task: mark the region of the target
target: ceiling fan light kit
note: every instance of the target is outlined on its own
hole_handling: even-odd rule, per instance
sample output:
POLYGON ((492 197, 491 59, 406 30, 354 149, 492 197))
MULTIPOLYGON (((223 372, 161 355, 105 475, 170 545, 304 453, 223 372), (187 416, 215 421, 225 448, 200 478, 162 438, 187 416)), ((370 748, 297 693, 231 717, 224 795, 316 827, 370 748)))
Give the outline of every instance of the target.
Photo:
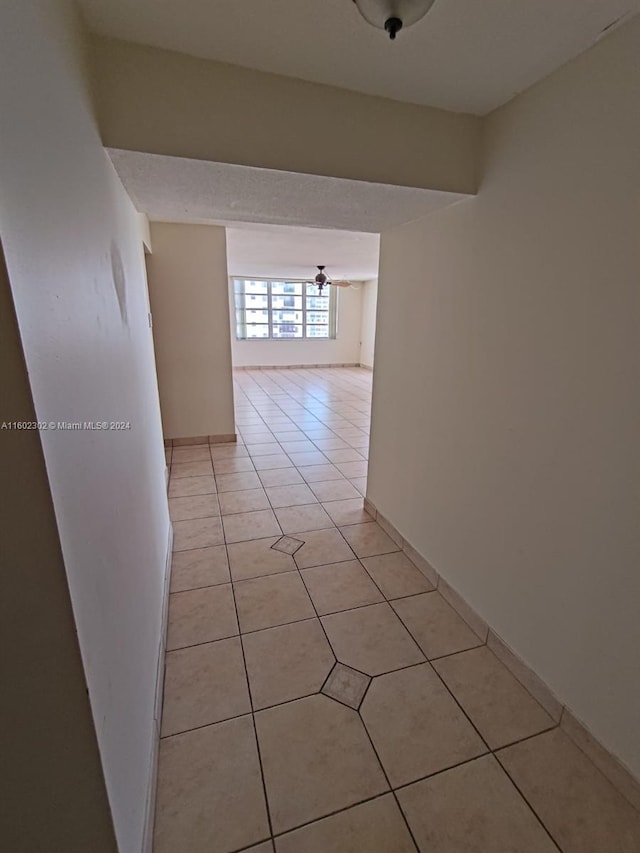
POLYGON ((353 0, 363 18, 372 25, 387 32, 391 40, 395 40, 397 32, 414 24, 424 17, 432 6, 435 0, 353 0))
POLYGON ((317 286, 319 294, 322 295, 323 288, 328 285, 333 285, 339 287, 353 287, 352 282, 343 280, 332 280, 324 273, 325 265, 318 265, 317 268, 319 272, 315 277, 313 283, 317 286))

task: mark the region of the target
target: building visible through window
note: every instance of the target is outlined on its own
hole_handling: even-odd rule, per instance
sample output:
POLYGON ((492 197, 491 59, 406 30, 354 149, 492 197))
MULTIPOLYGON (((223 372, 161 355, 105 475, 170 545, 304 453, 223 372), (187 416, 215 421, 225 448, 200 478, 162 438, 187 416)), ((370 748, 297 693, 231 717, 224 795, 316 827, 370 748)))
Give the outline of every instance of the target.
POLYGON ((336 307, 337 295, 335 289, 327 286, 321 294, 316 285, 305 282, 233 279, 234 288, 236 339, 269 339, 336 338, 336 307))

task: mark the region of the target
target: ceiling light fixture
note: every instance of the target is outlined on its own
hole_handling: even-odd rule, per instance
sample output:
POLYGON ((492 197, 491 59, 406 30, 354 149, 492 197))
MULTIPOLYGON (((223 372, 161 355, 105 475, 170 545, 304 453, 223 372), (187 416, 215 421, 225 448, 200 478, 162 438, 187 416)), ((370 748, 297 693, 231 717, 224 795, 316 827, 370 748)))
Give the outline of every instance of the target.
POLYGON ((433 5, 434 0, 353 0, 362 16, 368 22, 374 26, 387 32, 391 40, 395 39, 398 32, 402 29, 414 24, 424 17, 433 5))

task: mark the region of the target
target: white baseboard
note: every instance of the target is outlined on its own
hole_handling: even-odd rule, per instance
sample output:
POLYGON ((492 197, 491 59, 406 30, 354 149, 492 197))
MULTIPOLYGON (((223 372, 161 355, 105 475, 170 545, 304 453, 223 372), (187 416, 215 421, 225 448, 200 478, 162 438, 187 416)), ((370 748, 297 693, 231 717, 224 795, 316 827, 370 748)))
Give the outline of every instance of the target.
POLYGON ((158 657, 156 664, 156 676, 152 744, 143 837, 142 853, 152 853, 158 766, 164 684, 165 660, 171 566, 173 547, 173 527, 170 522, 169 527, 163 586, 161 624, 158 657))
POLYGON ((196 436, 176 438, 164 438, 164 448, 197 446, 211 444, 234 443, 238 440, 235 432, 232 433, 196 436))
POLYGON ((358 363, 324 363, 322 364, 301 364, 279 365, 250 365, 238 366, 234 365, 233 369, 237 371, 260 370, 284 370, 293 369, 298 370, 305 369, 328 368, 356 368, 362 366, 358 363))
POLYGON ((377 509, 369 498, 365 498, 364 508, 404 552, 414 565, 421 571, 459 615, 517 679, 545 709, 560 727, 609 780, 612 784, 636 809, 640 810, 640 782, 626 766, 602 744, 562 701, 557 697, 539 675, 514 652, 502 638, 498 636, 479 614, 469 605, 459 592, 449 585, 435 568, 421 555, 377 509))

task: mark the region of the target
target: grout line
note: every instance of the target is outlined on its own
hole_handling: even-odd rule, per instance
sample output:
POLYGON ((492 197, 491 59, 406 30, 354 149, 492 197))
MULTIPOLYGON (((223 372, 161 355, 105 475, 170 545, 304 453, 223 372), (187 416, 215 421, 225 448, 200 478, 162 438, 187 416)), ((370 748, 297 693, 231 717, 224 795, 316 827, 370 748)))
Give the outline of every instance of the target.
MULTIPOLYGON (((251 713, 251 717, 257 754, 265 801, 265 806, 270 836, 273 837, 273 829, 270 806, 264 774, 264 770, 256 724, 254 705, 249 677, 243 640, 240 631, 240 622, 238 609, 235 595, 235 591, 232 583, 232 597, 238 626, 240 645, 251 713)), ((225 544, 225 549, 227 552, 227 560, 230 566, 228 551, 225 544)))
POLYGON ((400 615, 396 613, 401 622, 416 644, 425 656, 426 661, 431 669, 436 675, 456 704, 480 738, 482 742, 487 748, 488 751, 492 751, 484 737, 443 678, 432 664, 413 634, 407 625, 403 621, 400 615))
POLYGON ((532 813, 544 830, 551 841, 560 853, 563 853, 562 849, 547 826, 523 792, 520 787, 500 760, 500 758, 497 754, 493 753, 494 758, 498 761, 500 767, 503 771, 532 813))
MULTIPOLYGON (((273 838, 280 838, 290 833, 310 826, 321 821, 335 816, 363 804, 369 803, 388 795, 392 794, 392 791, 384 791, 379 794, 371 796, 357 802, 330 812, 317 818, 305 822, 296 826, 275 834, 273 838)), ((366 851, 361 852, 366 853, 366 851)))

